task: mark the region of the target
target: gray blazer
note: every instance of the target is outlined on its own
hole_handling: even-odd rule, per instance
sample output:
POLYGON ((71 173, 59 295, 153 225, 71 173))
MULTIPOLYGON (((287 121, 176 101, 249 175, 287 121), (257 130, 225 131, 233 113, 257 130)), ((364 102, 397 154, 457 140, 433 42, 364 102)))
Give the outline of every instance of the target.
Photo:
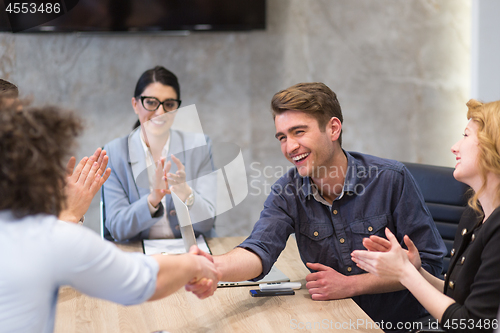
MULTIPOLYGON (((105 225, 113 239, 118 241, 143 239, 149 237, 149 230, 163 215, 166 209, 168 213, 169 222, 176 238, 181 237, 174 205, 170 194, 166 195, 166 207, 161 203, 159 208, 152 218, 148 205, 147 198, 150 192, 145 159, 140 137, 140 126, 127 136, 112 141, 104 147, 109 157, 108 165, 111 169, 111 175, 103 186, 101 197, 104 203, 105 225)), ((203 234, 208 237, 214 236, 214 227, 217 190, 216 186, 217 180, 212 159, 210 139, 204 135, 171 130, 169 155, 174 154, 185 166, 186 180, 195 193, 195 201, 190 210, 190 214, 196 235, 203 234)), ((171 172, 176 172, 176 166, 173 162, 171 172)))

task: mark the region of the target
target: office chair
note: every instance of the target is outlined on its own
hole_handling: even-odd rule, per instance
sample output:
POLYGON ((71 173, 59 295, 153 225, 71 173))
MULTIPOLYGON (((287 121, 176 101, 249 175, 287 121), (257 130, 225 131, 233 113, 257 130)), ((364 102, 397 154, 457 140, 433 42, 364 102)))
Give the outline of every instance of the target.
POLYGON ((409 163, 403 162, 415 179, 423 195, 426 204, 430 212, 438 230, 447 248, 447 253, 443 262, 443 270, 442 274, 446 273, 450 260, 450 253, 460 218, 466 207, 467 203, 469 186, 458 181, 453 176, 454 168, 427 165, 423 164, 409 163))
POLYGON ((102 186, 100 192, 101 197, 100 204, 100 217, 101 235, 102 239, 108 240, 110 241, 114 241, 108 229, 106 228, 105 223, 106 218, 105 213, 104 191, 104 186, 102 186))

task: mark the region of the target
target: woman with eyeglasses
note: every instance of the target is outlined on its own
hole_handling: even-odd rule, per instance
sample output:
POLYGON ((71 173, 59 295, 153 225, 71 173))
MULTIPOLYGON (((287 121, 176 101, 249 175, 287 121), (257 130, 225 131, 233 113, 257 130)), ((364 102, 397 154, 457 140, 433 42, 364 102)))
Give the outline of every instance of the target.
POLYGON ((157 66, 144 72, 138 80, 132 100, 132 107, 138 118, 135 129, 127 136, 114 140, 105 146, 109 159, 109 166, 112 172, 102 191, 106 229, 105 234, 118 241, 163 238, 179 238, 181 234, 171 194, 172 191, 188 206, 196 236, 203 234, 209 237, 214 235, 216 188, 216 179, 211 154, 211 140, 202 134, 196 134, 170 129, 181 104, 179 80, 173 73, 161 66, 157 66))
POLYGON ((475 193, 469 201, 469 207, 461 217, 451 253, 452 258, 444 281, 431 275, 421 267, 418 250, 408 236, 403 238, 408 250, 404 250, 390 231, 386 230, 388 240, 375 236, 365 239, 363 244, 369 251, 353 250, 352 259, 359 267, 378 276, 399 280, 417 299, 440 324, 446 331, 457 332, 491 332, 499 326, 497 316, 500 300, 500 109, 500 101, 483 104, 475 100, 471 100, 466 104, 469 108, 467 116, 469 120, 464 132, 464 137, 450 149, 456 157, 457 163, 453 174, 456 179, 470 186, 475 193))

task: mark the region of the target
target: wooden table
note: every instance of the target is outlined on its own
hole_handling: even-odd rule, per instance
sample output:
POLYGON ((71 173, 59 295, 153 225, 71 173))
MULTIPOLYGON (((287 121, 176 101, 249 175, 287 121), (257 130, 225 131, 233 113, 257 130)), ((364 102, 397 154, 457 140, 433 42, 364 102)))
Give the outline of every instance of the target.
MULTIPOLYGON (((306 276, 309 272, 300 259, 295 241, 292 237, 275 265, 293 281, 301 281, 304 287, 293 296, 288 296, 253 298, 249 294, 249 290, 257 287, 237 287, 219 288, 213 296, 202 300, 182 289, 164 299, 139 305, 126 307, 84 295, 69 287, 65 287, 60 290, 56 317, 55 332, 67 333, 74 332, 94 332, 99 333, 114 332, 152 332, 162 330, 170 332, 252 332, 332 331, 336 330, 344 332, 382 332, 362 310, 350 299, 330 301, 313 301, 304 285, 306 276)), ((227 252, 242 241, 242 237, 208 239, 208 243, 214 255, 227 252)), ((139 243, 128 245, 118 245, 123 251, 136 252, 143 251, 139 243)))

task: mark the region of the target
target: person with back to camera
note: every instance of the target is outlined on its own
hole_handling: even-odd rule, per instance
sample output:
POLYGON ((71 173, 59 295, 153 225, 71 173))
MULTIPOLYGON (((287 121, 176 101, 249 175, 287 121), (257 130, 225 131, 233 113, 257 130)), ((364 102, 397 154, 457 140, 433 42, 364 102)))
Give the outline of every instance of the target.
POLYGON ((475 100, 471 100, 467 103, 468 109, 467 116, 469 120, 462 138, 451 149, 457 161, 453 175, 458 180, 470 186, 475 193, 469 201, 469 206, 463 214, 458 227, 451 253, 452 258, 444 281, 429 274, 421 265, 418 248, 407 235, 404 240, 408 250, 403 250, 390 231, 386 230, 387 239, 373 236, 364 240, 363 244, 369 251, 358 250, 352 253, 353 259, 360 268, 384 278, 396 279, 405 286, 441 325, 446 331, 461 332, 489 332, 498 327, 497 315, 500 299, 500 114, 500 101, 483 104, 475 100))
POLYGON ((165 297, 189 282, 198 281, 206 286, 208 292, 200 298, 211 295, 215 290, 218 279, 218 274, 212 262, 203 257, 194 255, 194 245, 191 253, 177 256, 149 256, 122 252, 111 243, 103 240, 91 230, 58 220, 56 216, 69 209, 68 217, 74 213, 79 214, 79 208, 72 209, 76 202, 87 208, 93 197, 87 193, 95 194, 110 173, 100 166, 96 155, 92 163, 82 162, 69 177, 71 170, 62 164, 73 145, 75 136, 81 131, 80 120, 73 114, 64 112, 52 107, 36 108, 18 107, 15 102, 10 107, 0 106, 0 253, 0 332, 53 332, 59 286, 68 285, 86 294, 127 305, 165 297), (66 186, 75 174, 80 176, 75 181, 84 184, 66 186), (72 202, 67 201, 67 194, 72 198, 72 202), (75 190, 71 187, 85 188, 75 190))
POLYGON ((12 83, 6 80, 2 79, 0 79, 0 96, 2 104, 6 107, 9 106, 18 98, 19 94, 18 87, 12 83))
POLYGON ((216 191, 216 178, 213 173, 214 167, 211 157, 211 140, 206 136, 171 129, 176 112, 180 105, 180 88, 177 77, 165 68, 158 66, 143 73, 136 84, 132 106, 139 119, 135 129, 127 136, 112 141, 105 146, 109 159, 109 164, 112 170, 110 177, 103 187, 103 196, 105 208, 105 225, 113 239, 120 241, 150 238, 168 238, 181 237, 174 205, 170 194, 171 190, 188 206, 196 236, 203 234, 210 237, 214 235, 214 230, 216 191), (174 173, 169 173, 172 163, 179 169, 174 173), (172 161, 165 162, 170 155, 172 161), (200 138, 204 145, 199 147, 200 138))
MULTIPOLYGON (((90 157, 84 157, 75 168, 76 160, 74 156, 69 159, 67 166, 67 177, 64 189, 66 200, 59 215, 59 219, 66 222, 78 223, 83 224, 84 218, 84 214, 88 209, 92 199, 105 181, 109 177, 110 169, 105 170, 108 160, 105 150, 97 148, 94 154, 90 157), (98 182, 92 179, 96 174, 97 170, 102 176, 98 182), (93 168, 95 162, 98 169, 93 168)), ((24 102, 19 99, 19 91, 16 85, 4 79, 0 79, 0 107, 8 108, 14 105, 19 111, 22 110, 24 102)))

